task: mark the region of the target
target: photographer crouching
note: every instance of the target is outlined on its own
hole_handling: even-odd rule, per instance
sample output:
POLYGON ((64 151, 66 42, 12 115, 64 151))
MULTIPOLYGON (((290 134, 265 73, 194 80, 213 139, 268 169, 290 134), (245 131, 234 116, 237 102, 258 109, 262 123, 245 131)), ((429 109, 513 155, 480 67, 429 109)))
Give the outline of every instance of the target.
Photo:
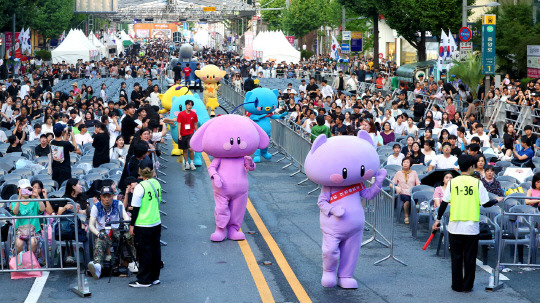
MULTIPOLYGON (((111 187, 105 186, 101 189, 100 196, 100 201, 93 205, 90 212, 89 229, 95 235, 94 254, 94 261, 88 264, 88 270, 95 279, 99 279, 101 275, 107 252, 108 250, 110 254, 110 248, 114 242, 118 242, 120 238, 119 224, 112 224, 108 223, 122 220, 129 221, 129 216, 126 212, 122 203, 113 199, 114 192, 111 187)), ((112 259, 111 262, 112 265, 116 264, 116 260, 112 259)), ((132 251, 134 249, 127 247, 132 251)))
POLYGON ((139 165, 139 174, 143 179, 133 190, 133 194, 131 206, 133 207, 130 228, 130 234, 135 236, 135 243, 139 264, 137 280, 129 283, 130 287, 149 287, 160 283, 159 277, 162 264, 161 259, 161 248, 160 244, 161 226, 159 207, 161 200, 161 186, 159 182, 152 178, 154 175, 154 169, 152 161, 148 159, 143 159, 139 165))

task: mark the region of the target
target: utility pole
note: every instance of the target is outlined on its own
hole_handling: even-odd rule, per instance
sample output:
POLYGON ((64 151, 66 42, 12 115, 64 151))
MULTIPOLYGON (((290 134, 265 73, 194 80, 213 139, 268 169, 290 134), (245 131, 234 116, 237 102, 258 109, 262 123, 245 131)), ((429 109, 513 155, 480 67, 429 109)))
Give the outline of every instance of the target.
POLYGON ((344 4, 342 7, 342 31, 345 31, 346 21, 345 8, 344 4))
POLYGON ((12 42, 11 40, 12 46, 12 56, 15 60, 15 41, 16 43, 15 34, 16 18, 16 14, 14 12, 12 22, 12 42))

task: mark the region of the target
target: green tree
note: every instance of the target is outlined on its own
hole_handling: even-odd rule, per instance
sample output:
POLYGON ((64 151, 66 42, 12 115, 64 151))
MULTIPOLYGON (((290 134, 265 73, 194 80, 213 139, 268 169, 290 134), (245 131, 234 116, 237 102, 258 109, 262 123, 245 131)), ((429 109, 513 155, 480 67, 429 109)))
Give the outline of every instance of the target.
POLYGON ((57 38, 62 32, 68 28, 73 16, 73 0, 39 0, 37 3, 37 11, 32 21, 31 28, 37 30, 46 38, 57 38))
MULTIPOLYGON (((282 20, 284 9, 282 10, 261 10, 262 19, 268 24, 268 30, 277 30, 281 29, 282 20)), ((285 0, 260 0, 260 8, 285 8, 285 0)))
MULTIPOLYGON (((439 35, 442 28, 446 31, 449 29, 456 34, 461 26, 462 14, 462 0, 386 0, 384 1, 376 1, 376 6, 379 10, 380 14, 384 16, 388 25, 413 46, 417 49, 418 61, 426 61, 426 32, 429 31, 434 35, 439 35)), ((475 1, 469 0, 467 5, 473 5, 475 1)))
MULTIPOLYGON (((338 0, 339 4, 345 5, 346 11, 346 17, 353 17, 362 16, 367 18, 367 20, 370 20, 373 26, 373 35, 371 39, 372 43, 374 58, 377 58, 379 51, 379 33, 378 29, 379 13, 378 7, 376 5, 378 0, 358 0, 354 1, 346 0, 338 0), (352 14, 354 16, 349 16, 352 14)), ((379 68, 379 60, 373 60, 375 69, 379 68)), ((357 20, 351 21, 353 26, 359 24, 357 20)), ((346 23, 345 28, 347 29, 351 29, 349 23, 346 23)), ((366 44, 364 40, 364 47, 369 50, 369 44, 366 44)), ((365 22, 364 26, 368 25, 365 22)))
POLYGON ((15 1, 5 0, 0 0, 0 28, 2 32, 7 31, 12 31, 12 16, 15 12, 16 16, 16 26, 15 31, 20 31, 22 27, 27 27, 31 25, 32 20, 35 16, 37 9, 37 3, 33 0, 19 0, 15 1))
MULTIPOLYGON (((526 68, 527 60, 527 45, 540 45, 540 23, 533 24, 532 11, 532 5, 521 3, 515 5, 513 4, 504 4, 497 8, 490 10, 488 14, 497 14, 496 27, 496 61, 499 72, 512 75, 512 77, 520 78, 526 76, 527 66, 526 68)), ((474 28, 479 34, 472 39, 476 49, 480 51, 481 43, 481 35, 482 25, 480 19, 475 23, 474 28)))
POLYGON ((452 66, 447 74, 454 75, 462 81, 471 91, 475 100, 477 97, 477 92, 476 88, 483 80, 484 76, 481 72, 481 59, 479 54, 475 53, 470 57, 462 61, 455 61, 453 66, 452 66))
POLYGON ((317 29, 322 25, 323 21, 321 11, 323 11, 325 0, 293 0, 288 9, 283 13, 282 24, 282 28, 288 33, 292 34, 300 39, 312 31, 317 29))

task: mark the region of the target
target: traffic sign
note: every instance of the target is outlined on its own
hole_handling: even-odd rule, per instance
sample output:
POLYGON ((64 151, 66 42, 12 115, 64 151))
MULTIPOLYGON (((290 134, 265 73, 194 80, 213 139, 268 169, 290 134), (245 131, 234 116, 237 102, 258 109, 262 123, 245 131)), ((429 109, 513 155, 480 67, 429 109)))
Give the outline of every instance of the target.
POLYGON ((350 53, 350 44, 346 43, 342 43, 341 46, 341 52, 344 53, 350 53))
POLYGON ((383 53, 379 53, 378 55, 379 59, 383 59, 384 56, 383 53))
POLYGON ((482 19, 482 43, 481 47, 482 67, 482 74, 489 75, 495 75, 495 54, 496 20, 496 15, 484 15, 482 19))
POLYGON ((472 37, 472 31, 467 27, 462 27, 459 31, 459 36, 462 42, 468 42, 472 37))
POLYGON ((211 12, 216 11, 216 7, 203 7, 203 12, 211 12))
POLYGON ((342 40, 351 40, 351 31, 343 31, 342 34, 342 40))
POLYGON ((473 48, 473 43, 471 42, 460 42, 460 58, 466 58, 472 54, 473 48))

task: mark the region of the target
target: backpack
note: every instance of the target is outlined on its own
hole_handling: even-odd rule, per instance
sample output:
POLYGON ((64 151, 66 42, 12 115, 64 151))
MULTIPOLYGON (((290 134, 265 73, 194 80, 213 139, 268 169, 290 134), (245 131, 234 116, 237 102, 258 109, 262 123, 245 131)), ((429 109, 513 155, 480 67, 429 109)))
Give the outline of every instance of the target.
MULTIPOLYGON (((60 218, 59 223, 58 221, 54 228, 55 234, 55 239, 58 240, 60 239, 60 235, 62 240, 75 240, 75 222, 73 218, 67 218, 63 217, 65 218, 60 218)), ((82 223, 78 217, 76 217, 78 228, 78 239, 80 242, 84 242, 87 240, 87 236, 86 231, 82 227, 82 223)), ((62 214, 73 214, 73 211, 69 210, 62 214)))

